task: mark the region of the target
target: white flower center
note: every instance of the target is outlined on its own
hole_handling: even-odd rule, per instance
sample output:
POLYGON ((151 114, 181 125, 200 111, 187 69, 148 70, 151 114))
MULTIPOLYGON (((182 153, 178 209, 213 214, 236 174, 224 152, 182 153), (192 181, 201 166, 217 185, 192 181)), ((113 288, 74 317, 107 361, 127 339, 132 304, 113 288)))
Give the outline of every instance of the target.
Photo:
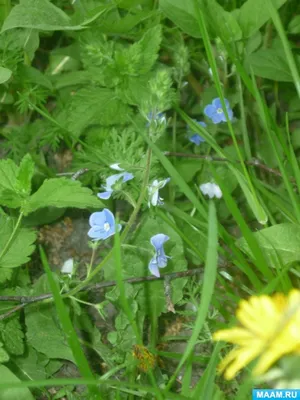
POLYGON ((223 113, 223 109, 221 108, 219 108, 216 110, 218 114, 222 114, 223 113))
POLYGON ((110 229, 110 224, 107 222, 105 222, 104 225, 104 229, 107 233, 110 229))

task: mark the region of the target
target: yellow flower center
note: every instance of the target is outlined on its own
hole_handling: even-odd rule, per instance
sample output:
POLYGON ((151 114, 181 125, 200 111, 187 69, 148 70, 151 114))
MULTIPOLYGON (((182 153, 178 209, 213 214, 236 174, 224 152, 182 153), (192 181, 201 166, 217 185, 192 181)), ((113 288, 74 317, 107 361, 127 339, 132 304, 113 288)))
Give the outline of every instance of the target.
POLYGON ((110 225, 107 221, 105 224, 104 222, 104 229, 107 233, 110 229, 110 225))

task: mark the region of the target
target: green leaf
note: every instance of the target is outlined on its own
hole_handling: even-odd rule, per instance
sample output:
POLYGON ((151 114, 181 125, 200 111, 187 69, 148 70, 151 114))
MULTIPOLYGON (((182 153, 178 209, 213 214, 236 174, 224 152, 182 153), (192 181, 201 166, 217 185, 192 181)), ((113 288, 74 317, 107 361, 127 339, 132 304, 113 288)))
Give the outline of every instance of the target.
POLYGON ((0 191, 6 189, 8 189, 14 191, 15 189, 16 182, 17 178, 18 168, 12 160, 8 159, 6 160, 0 160, 0 191))
MULTIPOLYGON (((60 288, 51 270, 49 265, 45 253, 40 245, 40 250, 41 260, 44 268, 46 272, 49 283, 50 288, 53 295, 55 306, 58 316, 60 322, 65 335, 69 346, 75 360, 78 368, 83 377, 89 379, 93 379, 93 373, 90 368, 88 362, 80 344, 77 334, 73 326, 70 316, 60 292, 60 288)), ((97 388, 92 386, 87 388, 91 396, 89 397, 101 400, 102 398, 97 388)))
POLYGON ((38 351, 44 354, 51 359, 53 358, 64 359, 74 362, 74 358, 72 352, 58 323, 56 313, 53 307, 48 305, 36 306, 32 306, 26 310, 26 316, 25 320, 27 328, 26 336, 29 344, 38 351))
POLYGON ((300 15, 296 15, 290 22, 288 26, 288 33, 291 34, 299 34, 300 32, 300 15))
POLYGON ((246 59, 245 63, 247 67, 251 67, 255 75, 263 78, 270 79, 277 81, 288 82, 292 82, 293 80, 286 58, 280 45, 280 49, 261 49, 249 55, 246 59))
POLYGON ((20 382, 16 375, 13 374, 6 366, 2 365, 0 365, 0 384, 5 383, 11 383, 11 387, 7 389, 0 389, 0 396, 1 400, 34 400, 34 398, 28 388, 14 388, 14 382, 16 383, 20 382))
MULTIPOLYGON (((241 28, 242 29, 244 38, 248 38, 261 28, 271 17, 267 2, 264 0, 247 0, 242 6, 241 8, 234 13, 241 28)), ((281 7, 287 0, 272 0, 274 5, 277 9, 281 7)))
POLYGON ((5 348, 10 354, 15 355, 22 355, 24 351, 24 336, 20 322, 18 318, 14 317, 6 322, 0 322, 0 330, 3 342, 4 342, 5 348))
POLYGON ((268 217, 264 209, 261 205, 258 199, 254 197, 254 196, 250 190, 245 178, 244 175, 235 168, 231 166, 229 166, 230 170, 233 172, 237 179, 248 203, 251 209, 257 220, 260 224, 266 224, 268 220, 268 217))
POLYGON ((31 191, 31 182, 34 172, 35 165, 30 154, 26 154, 23 158, 20 164, 18 173, 17 177, 19 188, 20 191, 27 195, 30 195, 31 191))
POLYGON ((0 342, 0 364, 8 362, 10 359, 10 357, 6 350, 3 348, 3 344, 4 343, 0 342))
POLYGON ((80 26, 72 26, 69 17, 59 8, 47 0, 21 0, 19 4, 14 7, 4 22, 1 33, 7 30, 17 28, 29 28, 46 31, 67 30, 77 30, 83 28, 80 26))
MULTIPOLYGON (((24 228, 20 228, 17 232, 15 237, 7 251, 3 256, 0 261, 0 268, 14 268, 19 266, 29 261, 29 257, 33 252, 35 248, 34 243, 36 239, 36 233, 30 229, 24 228)), ((10 237, 13 231, 15 223, 14 219, 7 216, 0 215, 0 253, 4 248, 10 237)))
POLYGON ((16 369, 18 375, 22 374, 25 378, 23 379, 38 380, 47 379, 48 375, 45 369, 45 359, 44 361, 45 356, 43 356, 43 360, 40 360, 39 353, 35 349, 30 346, 27 346, 26 354, 21 357, 14 357, 10 360, 15 363, 16 369))
POLYGON ((24 206, 23 210, 26 215, 40 208, 52 206, 62 208, 66 207, 85 208, 91 207, 92 208, 98 208, 102 207, 102 203, 97 198, 90 189, 81 186, 81 182, 63 178, 52 178, 54 179, 45 180, 37 192, 32 195, 24 206))
MULTIPOLYGON (((73 96, 68 108, 67 112, 63 111, 61 115, 62 121, 68 130, 72 132, 74 136, 79 136, 90 124, 99 124, 109 126, 116 124, 124 124, 127 122, 132 111, 116 94, 114 90, 96 87, 91 87, 89 88, 81 89, 73 96), (81 118, 77 118, 79 114, 81 118)), ((98 73, 102 73, 100 69, 98 73)))
POLYGON ((194 6, 192 1, 172 0, 160 0, 159 5, 163 12, 172 22, 178 26, 185 32, 191 36, 198 38, 201 37, 197 20, 195 16, 194 6))
MULTIPOLYGON (((300 237, 300 225, 289 223, 285 223, 272 226, 273 227, 266 228, 254 233, 253 234, 262 250, 265 254, 268 261, 272 264, 277 262, 278 258, 283 265, 297 261, 300 261, 300 249, 299 245, 300 237)), ((244 251, 249 254, 251 254, 249 247, 244 238, 242 238, 237 241, 237 245, 244 251)))
POLYGON ((9 80, 12 74, 12 71, 7 68, 3 67, 0 66, 0 84, 2 84, 9 80))
POLYGON ((50 90, 52 90, 53 89, 52 84, 49 78, 44 74, 37 69, 30 66, 25 65, 21 64, 18 68, 18 71, 21 79, 27 82, 44 87, 50 90))

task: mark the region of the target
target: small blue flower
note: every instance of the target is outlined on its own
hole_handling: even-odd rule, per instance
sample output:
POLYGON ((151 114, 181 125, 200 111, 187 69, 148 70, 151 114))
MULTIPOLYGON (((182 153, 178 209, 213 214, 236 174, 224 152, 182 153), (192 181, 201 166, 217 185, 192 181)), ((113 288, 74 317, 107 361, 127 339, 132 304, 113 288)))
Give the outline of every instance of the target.
MULTIPOLYGON (((104 240, 111 236, 115 234, 116 228, 115 220, 114 216, 111 211, 107 209, 103 209, 103 211, 99 212, 92 213, 89 219, 89 223, 91 227, 88 232, 88 236, 94 240, 100 240, 100 239, 104 240)), ((116 225, 119 232, 121 229, 121 225, 120 224, 116 225)))
POLYGON ((121 172, 123 173, 113 175, 107 178, 106 180, 106 184, 101 186, 105 189, 105 192, 101 192, 96 195, 101 199, 102 199, 106 200, 110 198, 112 193, 113 193, 113 187, 118 181, 122 179, 122 183, 124 183, 134 178, 134 177, 131 173, 125 172, 121 172))
MULTIPOLYGON (((205 142, 205 139, 198 134, 196 133, 189 137, 189 141, 197 145, 198 147, 201 143, 205 142)), ((192 120, 195 122, 205 128, 206 127, 207 127, 206 123, 202 121, 192 120)))
POLYGON ((165 242, 169 240, 168 236, 160 233, 155 235, 151 237, 150 241, 156 252, 155 256, 151 259, 148 266, 151 273, 152 274, 157 277, 161 277, 160 276, 159 268, 163 268, 167 266, 167 262, 168 258, 172 258, 165 254, 163 246, 165 242))
MULTIPOLYGON (((211 119, 214 124, 217 124, 222 122, 226 122, 226 117, 223 110, 220 98, 217 98, 212 101, 212 104, 207 105, 204 110, 204 114, 211 119)), ((225 99, 225 103, 229 119, 230 120, 232 120, 233 116, 233 112, 231 108, 227 99, 225 99)))
POLYGON ((159 195, 159 190, 163 188, 170 180, 170 178, 167 178, 161 181, 155 180, 154 180, 152 184, 148 187, 148 191, 149 197, 148 206, 149 208, 151 203, 154 206, 161 205, 165 204, 163 202, 163 197, 162 199, 159 195))

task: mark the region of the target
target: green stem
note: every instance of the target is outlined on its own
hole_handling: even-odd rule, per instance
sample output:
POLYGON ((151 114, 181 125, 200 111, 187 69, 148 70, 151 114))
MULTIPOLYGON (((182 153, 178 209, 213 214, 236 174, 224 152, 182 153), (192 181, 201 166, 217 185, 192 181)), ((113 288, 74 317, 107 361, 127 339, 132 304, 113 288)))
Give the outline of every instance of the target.
POLYGON ((24 215, 22 211, 19 216, 16 224, 12 232, 10 237, 0 255, 0 260, 1 260, 8 250, 12 243, 20 226, 22 219, 24 215))
POLYGON ((247 130, 245 110, 243 96, 243 88, 241 80, 239 74, 236 74, 237 78, 238 87, 239 99, 239 103, 241 115, 242 129, 243 138, 245 151, 247 160, 251 160, 252 156, 251 155, 251 149, 247 130))

